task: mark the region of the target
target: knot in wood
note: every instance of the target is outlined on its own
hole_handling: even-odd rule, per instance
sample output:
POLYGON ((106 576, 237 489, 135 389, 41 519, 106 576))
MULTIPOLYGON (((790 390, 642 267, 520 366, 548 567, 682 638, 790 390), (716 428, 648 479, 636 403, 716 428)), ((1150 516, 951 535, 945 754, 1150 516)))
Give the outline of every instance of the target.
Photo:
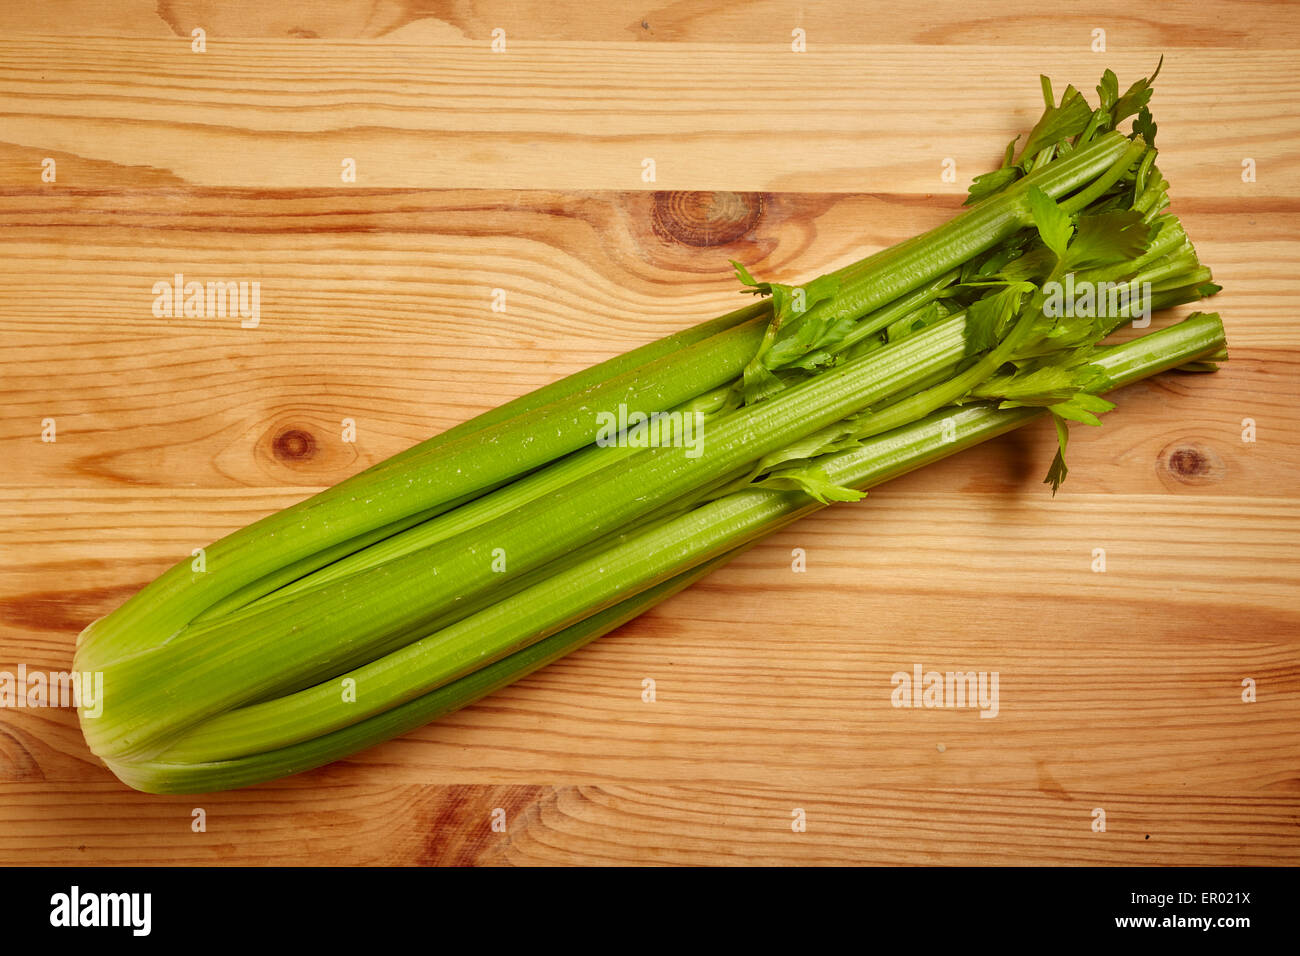
POLYGON ((729 244, 740 240, 752 231, 762 219, 765 203, 762 193, 713 192, 709 191, 674 191, 655 193, 652 214, 653 229, 661 239, 698 247, 709 247, 729 244))

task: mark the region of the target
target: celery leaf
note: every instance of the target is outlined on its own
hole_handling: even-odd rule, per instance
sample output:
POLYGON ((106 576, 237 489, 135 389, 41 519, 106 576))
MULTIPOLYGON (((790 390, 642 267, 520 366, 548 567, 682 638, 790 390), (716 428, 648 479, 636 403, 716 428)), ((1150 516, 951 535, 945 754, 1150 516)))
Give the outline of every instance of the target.
POLYGON ((1076 234, 1068 249, 1065 259, 1067 270, 1088 268, 1137 258, 1147 251, 1153 232, 1141 213, 1131 210, 1114 210, 1096 215, 1083 215, 1079 217, 1076 234))
POLYGON ((1053 412, 1053 418, 1058 438, 1058 448, 1044 482, 1052 485, 1052 494, 1055 495, 1068 473, 1064 457, 1068 442, 1068 429, 1063 418, 1053 412))
POLYGON ((1154 146, 1157 132, 1157 126, 1148 107, 1143 105, 1139 111, 1138 115, 1133 124, 1133 133, 1140 136, 1148 146, 1154 146))
POLYGON ((1158 75, 1163 64, 1163 55, 1154 73, 1149 77, 1138 80, 1117 100, 1111 111, 1113 124, 1117 127, 1122 120, 1131 115, 1138 114, 1149 102, 1153 92, 1152 86, 1158 75))
POLYGON ((1067 245, 1074 229, 1069 215, 1060 208, 1057 203, 1039 188, 1034 186, 1029 189, 1027 196, 1031 213, 1040 236, 1047 247, 1061 260, 1065 259, 1067 245))
POLYGON ((983 352, 996 346, 1011 328, 1012 321, 1019 310, 1024 293, 1033 291, 1034 286, 1027 282, 1012 282, 999 291, 974 302, 967 309, 965 327, 965 345, 964 354, 968 356, 983 352))
POLYGON ((1061 106, 1047 109, 1030 133, 1020 155, 1021 164, 1031 159, 1043 150, 1056 145, 1083 132, 1091 119, 1092 111, 1084 97, 1070 88, 1063 94, 1061 106))
POLYGON ((811 466, 805 468, 780 473, 753 483, 757 486, 777 490, 800 490, 824 504, 828 504, 832 501, 849 502, 857 501, 865 497, 867 493, 834 483, 821 467, 811 466))

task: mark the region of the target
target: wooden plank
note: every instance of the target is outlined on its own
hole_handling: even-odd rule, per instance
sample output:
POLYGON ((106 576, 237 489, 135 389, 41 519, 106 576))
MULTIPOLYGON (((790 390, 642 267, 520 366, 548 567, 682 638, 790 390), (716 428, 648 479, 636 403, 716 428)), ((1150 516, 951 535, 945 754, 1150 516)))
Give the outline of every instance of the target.
MULTIPOLYGON (((822 786, 1038 786, 1044 765, 1063 788, 1175 789, 1187 782, 1239 792, 1263 792, 1285 784, 1300 753, 1293 730, 1300 715, 1300 679, 1295 668, 1300 560, 1291 544, 1300 530, 1292 502, 1251 498, 1077 496, 1053 502, 1014 498, 975 508, 966 495, 881 494, 871 505, 808 518, 626 629, 467 711, 349 760, 388 781, 505 782, 524 780, 753 783, 792 778, 822 786), (995 720, 969 710, 896 707, 892 675, 925 669, 999 672, 1001 701, 995 720), (792 574, 791 551, 805 550, 809 571, 792 574), (1242 703, 1242 680, 1258 685, 1259 704, 1242 703), (1106 572, 1093 572, 1094 547, 1106 548, 1106 572), (646 676, 658 683, 655 703, 641 700, 646 676)), ((65 668, 71 623, 112 608, 122 574, 92 576, 89 590, 32 594, 28 589, 82 567, 117 568, 111 545, 93 532, 94 550, 65 545, 71 561, 4 575, 0 616, 11 636, 6 651, 35 670, 65 668)), ((10 765, 38 767, 45 781, 93 779, 71 713, 0 711, 21 758, 10 765)), ((166 540, 145 512, 134 534, 149 542, 166 540)), ((153 511, 164 522, 178 513, 153 511)))
POLYGON ((367 6, 340 0, 300 0, 287 8, 254 0, 171 0, 163 5, 147 0, 63 0, 55 12, 40 4, 16 4, 0 9, 0 33, 188 38, 197 26, 215 38, 378 39, 389 41, 491 42, 494 29, 535 40, 580 40, 604 43, 634 40, 642 43, 693 42, 722 39, 737 44, 788 46, 792 27, 804 29, 814 47, 830 37, 840 42, 935 46, 980 45, 991 47, 1044 43, 1092 45, 1092 29, 1104 28, 1112 44, 1198 49, 1207 47, 1240 49, 1293 48, 1300 39, 1300 23, 1286 3, 1251 3, 1247 9, 1231 0, 1206 0, 1193 5, 1137 7, 1125 0, 1097 0, 1088 5, 1086 17, 1026 0, 978 6, 956 0, 935 0, 916 12, 877 0, 818 0, 817 4, 795 6, 775 0, 732 0, 703 4, 673 3, 650 5, 620 0, 594 5, 582 0, 562 0, 525 6, 509 0, 410 0, 367 6))
MULTIPOLYGON (((606 357, 740 304, 728 259, 739 259, 777 280, 801 281, 941 223, 958 210, 948 198, 767 193, 581 193, 445 191, 286 194, 192 189, 169 191, 161 209, 153 190, 115 189, 40 196, 0 196, 0 316, 8 346, 0 356, 0 453, 11 465, 0 483, 88 488, 120 484, 206 487, 327 486, 476 413, 606 357), (155 283, 172 284, 176 274, 200 281, 256 281, 260 290, 259 325, 245 330, 237 318, 154 317, 155 283), (46 418, 56 421, 57 442, 37 441, 46 418), (492 289, 506 292, 506 313, 492 311, 492 289), (356 422, 357 441, 344 441, 344 419, 356 422), (26 279, 41 276, 39 298, 26 279)), ((1300 338, 1290 310, 1298 280, 1278 277, 1284 260, 1300 251, 1292 213, 1256 206, 1250 219, 1193 200, 1182 214, 1226 290, 1208 305, 1225 314, 1233 360, 1216 376, 1171 376, 1127 390, 1122 400, 1140 402, 1133 414, 1115 413, 1101 430, 1078 428, 1073 488, 1141 491, 1188 488, 1232 494, 1292 494, 1300 435, 1290 409, 1300 397, 1294 366, 1300 338), (1242 443, 1242 420, 1255 420, 1258 442, 1242 443)), ((1034 427, 956 478, 964 488, 1006 490, 1045 470, 1051 431, 1034 427), (1007 463, 1011 446, 1026 450, 1007 463)))
MULTIPOLYGON (((1032 77, 1042 73, 1091 91, 1104 65, 1114 69, 1126 84, 1151 72, 1164 49, 1144 46, 1107 54, 1103 63, 1082 38, 1072 46, 1002 47, 996 57, 981 45, 944 48, 943 69, 911 47, 834 45, 807 55, 728 42, 666 45, 520 41, 500 56, 481 46, 234 40, 198 55, 184 41, 73 36, 30 41, 0 38, 0 103, 5 103, 3 142, 28 151, 24 162, 0 162, 7 186, 41 183, 33 147, 84 158, 98 180, 104 162, 123 167, 120 179, 173 177, 198 185, 344 189, 342 162, 356 160, 356 187, 577 189, 888 190, 959 195, 975 173, 995 165, 1008 139, 1032 125, 1043 103, 1032 77), (954 182, 942 180, 945 158, 956 162, 954 182), (655 183, 643 179, 644 159, 655 160, 655 183)), ((1294 60, 1288 51, 1207 49, 1165 62, 1158 89, 1163 169, 1181 196, 1248 197, 1300 195, 1300 106, 1291 95, 1294 60), (1256 161, 1256 182, 1242 182, 1242 160, 1256 161)))
POLYGON ((364 39, 491 42, 493 29, 537 40, 676 42, 722 39, 738 44, 789 44, 792 27, 803 28, 814 45, 829 37, 881 44, 939 46, 978 44, 993 47, 1050 42, 1092 44, 1092 29, 1105 28, 1111 43, 1182 48, 1224 47, 1236 49, 1293 48, 1300 37, 1300 24, 1286 3, 1252 3, 1247 11, 1231 0, 1208 0, 1192 6, 1136 8, 1125 0, 1099 0, 1089 4, 1086 18, 1024 0, 974 7, 960 0, 935 0, 916 13, 879 0, 826 0, 793 8, 779 0, 732 0, 703 4, 646 5, 618 0, 593 6, 583 0, 562 0, 525 6, 508 0, 413 0, 366 7, 343 0, 300 0, 288 9, 254 0, 173 0, 161 5, 149 0, 63 0, 54 12, 44 5, 13 5, 0 9, 0 34, 189 37, 196 26, 214 37, 364 39))
POLYGON ((278 786, 231 794, 132 800, 110 787, 90 785, 75 791, 33 783, 0 785, 0 857, 19 864, 138 865, 165 862, 187 865, 611 865, 862 865, 1285 865, 1296 861, 1295 796, 1261 794, 1248 800, 1216 794, 1178 792, 1149 794, 869 787, 821 789, 800 785, 708 788, 646 785, 484 786, 361 785, 315 780, 311 786, 278 786), (1094 810, 1105 810, 1106 832, 1093 832, 1094 810), (794 811, 802 810, 806 831, 792 831, 794 811), (204 810, 204 832, 193 831, 195 809, 204 810), (493 831, 494 812, 506 829, 493 831))

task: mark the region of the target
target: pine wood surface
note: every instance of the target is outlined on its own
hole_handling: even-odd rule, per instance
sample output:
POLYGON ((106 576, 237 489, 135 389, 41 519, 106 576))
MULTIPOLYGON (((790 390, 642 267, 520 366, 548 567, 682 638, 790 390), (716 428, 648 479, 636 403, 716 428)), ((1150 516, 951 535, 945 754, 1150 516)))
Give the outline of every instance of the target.
POLYGON ((790 527, 628 626, 464 712, 324 769, 237 793, 157 798, 125 789, 90 755, 69 710, 0 709, 0 862, 7 864, 740 864, 1293 864, 1300 861, 1300 641, 1296 296, 1300 190, 1300 16, 1289 3, 1087 4, 1070 11, 1030 4, 685 3, 681 4, 77 2, 0 9, 0 669, 66 670, 77 633, 193 549, 531 388, 739 304, 728 258, 776 281, 809 278, 947 220, 967 186, 1040 111, 1039 72, 1090 91, 1107 65, 1127 84, 1166 57, 1152 102, 1175 209, 1215 276, 1233 358, 1215 375, 1166 374, 1123 390, 1101 429, 1073 429, 1069 478, 1055 500, 1041 483, 1056 439, 1041 421, 790 527), (1000 713, 893 708, 890 677, 915 666, 1000 673, 1000 713), (185 278, 260 282, 260 321, 153 316, 153 283, 185 278), (807 31, 807 53, 791 52, 792 29, 807 31), (1090 51, 1093 29, 1106 29, 1108 52, 1090 51), (491 311, 492 289, 506 290, 506 312, 491 311), (206 52, 191 50, 193 28, 206 29, 206 52))

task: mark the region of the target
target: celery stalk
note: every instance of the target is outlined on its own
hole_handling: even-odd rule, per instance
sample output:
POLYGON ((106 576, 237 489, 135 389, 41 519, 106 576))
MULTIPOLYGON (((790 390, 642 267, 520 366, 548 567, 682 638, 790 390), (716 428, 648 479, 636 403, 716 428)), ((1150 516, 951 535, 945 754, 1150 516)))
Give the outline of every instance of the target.
MULTIPOLYGON (((298 700, 287 698, 231 712, 197 728, 156 759, 113 765, 116 773, 133 786, 151 792, 191 792, 247 785, 327 763, 461 707, 589 641, 605 620, 627 620, 621 609, 644 608, 670 591, 657 591, 703 567, 712 567, 759 538, 825 505, 802 492, 756 489, 729 495, 653 529, 538 586, 536 593, 522 592, 515 602, 528 613, 523 617, 507 602, 472 623, 477 639, 470 647, 445 639, 412 645, 379 674, 354 674, 365 693, 383 693, 375 679, 387 675, 411 688, 396 705, 355 721, 351 712, 343 724, 312 723, 298 700), (435 662, 441 677, 416 676, 412 669, 435 662), (588 583, 601 567, 620 581, 602 580, 596 589, 588 583), (580 603, 594 599, 596 610, 580 603)), ((1044 414, 1037 408, 998 409, 985 404, 937 411, 921 420, 867 440, 860 448, 828 457, 821 466, 833 477, 860 489, 873 486, 1010 430, 1044 414)), ((1095 360, 1105 377, 1098 390, 1110 390, 1173 367, 1222 354, 1224 333, 1217 315, 1198 315, 1170 327, 1104 350, 1095 360)), ((340 713, 352 705, 332 704, 320 711, 340 713)))

